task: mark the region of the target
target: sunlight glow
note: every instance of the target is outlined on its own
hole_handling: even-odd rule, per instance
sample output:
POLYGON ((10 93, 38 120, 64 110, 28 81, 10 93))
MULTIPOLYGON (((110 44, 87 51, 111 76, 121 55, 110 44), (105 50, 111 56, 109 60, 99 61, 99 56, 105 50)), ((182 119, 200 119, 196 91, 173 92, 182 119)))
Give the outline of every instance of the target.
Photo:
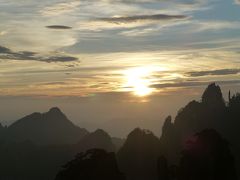
POLYGON ((152 79, 153 72, 163 70, 163 68, 147 66, 146 67, 142 67, 132 68, 125 71, 124 73, 126 80, 126 82, 125 87, 126 87, 131 91, 135 94, 134 95, 141 97, 149 95, 153 93, 154 90, 155 89, 150 87, 152 83, 153 77, 152 79))

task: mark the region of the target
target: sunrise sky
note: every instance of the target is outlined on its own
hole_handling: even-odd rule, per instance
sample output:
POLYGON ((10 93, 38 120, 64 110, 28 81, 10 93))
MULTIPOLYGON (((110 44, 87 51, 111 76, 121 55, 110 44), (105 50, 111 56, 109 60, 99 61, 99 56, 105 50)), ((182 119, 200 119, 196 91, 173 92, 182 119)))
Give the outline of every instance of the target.
POLYGON ((8 124, 21 117, 35 111, 46 111, 52 106, 59 106, 68 116, 75 123, 90 130, 97 128, 103 128, 115 136, 123 136, 133 128, 139 126, 153 130, 156 134, 160 133, 163 120, 169 114, 175 115, 177 111, 192 99, 199 99, 204 88, 211 82, 216 82, 222 87, 224 94, 230 89, 235 92, 240 90, 240 0, 226 0, 40 0, 0 0, 0 114, 0 121, 4 124, 8 124))

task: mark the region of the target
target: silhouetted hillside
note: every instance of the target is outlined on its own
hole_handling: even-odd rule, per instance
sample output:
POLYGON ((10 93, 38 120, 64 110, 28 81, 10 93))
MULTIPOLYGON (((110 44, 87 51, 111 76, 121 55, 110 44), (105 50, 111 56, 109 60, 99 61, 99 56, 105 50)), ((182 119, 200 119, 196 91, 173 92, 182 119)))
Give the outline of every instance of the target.
POLYGON ((94 132, 87 135, 81 140, 79 142, 76 146, 75 150, 78 151, 75 153, 82 152, 83 152, 87 150, 92 149, 98 148, 99 149, 103 149, 109 152, 115 152, 116 149, 113 143, 112 142, 111 137, 104 131, 100 129, 99 129, 94 132))
POLYGON ((179 156, 179 154, 176 150, 181 148, 180 143, 180 138, 172 121, 172 119, 170 115, 169 117, 167 117, 163 125, 162 130, 162 134, 160 138, 160 155, 164 155, 168 160, 171 163, 176 163, 177 160, 179 156))
POLYGON ((226 140, 221 137, 219 133, 214 130, 210 130, 208 129, 196 134, 190 138, 186 141, 185 145, 180 162, 178 166, 173 165, 169 165, 167 161, 164 157, 159 158, 158 162, 159 180, 221 180, 235 180, 237 179, 234 159, 228 144, 226 140))
POLYGON ((70 121, 67 118, 58 108, 52 108, 46 113, 34 113, 17 121, 7 128, 0 126, 0 133, 2 141, 0 144, 0 179, 19 180, 53 180, 61 166, 73 158, 76 154, 92 148, 100 148, 110 152, 116 150, 109 135, 102 130, 98 130, 92 133, 88 133, 87 131, 76 126, 70 121))
POLYGON ((123 146, 119 151, 117 155, 118 160, 120 169, 126 176, 128 180, 144 180, 149 179, 153 180, 157 179, 157 159, 159 155, 159 139, 152 133, 150 131, 138 129, 133 130, 128 136, 123 146))
POLYGON ((167 158, 168 162, 173 164, 181 160, 179 155, 184 146, 184 142, 191 137, 196 133, 205 129, 213 128, 217 130, 224 137, 230 142, 232 151, 237 160, 238 173, 240 174, 240 148, 239 144, 240 140, 240 135, 239 131, 240 125, 240 99, 238 94, 231 96, 229 92, 229 103, 225 103, 222 94, 220 87, 214 83, 209 85, 202 95, 202 99, 200 102, 192 101, 179 111, 174 121, 172 122, 167 118, 164 124, 162 135, 160 139, 160 151, 162 155, 167 158))
POLYGON ((29 141, 18 143, 5 143, 0 145, 0 179, 14 180, 52 180, 56 175, 62 165, 74 157, 75 154, 72 153, 72 147, 68 146, 49 146, 51 147, 42 146, 40 147, 35 145, 29 141))
POLYGON ((210 84, 204 92, 202 96, 202 101, 200 102, 194 101, 190 102, 187 106, 180 110, 175 120, 174 125, 182 139, 183 140, 194 133, 195 133, 202 130, 206 128, 215 128, 219 130, 222 126, 224 121, 226 111, 226 107, 223 98, 222 93, 220 87, 213 83, 214 84, 210 84))
POLYGON ((111 138, 107 133, 102 130, 98 130, 92 133, 87 133, 89 132, 76 126, 70 121, 67 118, 58 108, 52 108, 47 112, 42 114, 40 113, 34 113, 23 118, 17 121, 7 128, 0 126, 0 134, 1 138, 0 147, 0 179, 25 180, 53 180, 61 166, 73 158, 76 154, 92 148, 99 148, 104 149, 107 151, 115 151, 115 148, 111 140, 111 138))
POLYGON ((166 150, 165 156, 167 157, 171 156, 172 157, 176 155, 181 147, 184 141, 190 136, 198 132, 207 128, 214 128, 222 132, 224 128, 227 121, 226 114, 227 110, 222 95, 220 87, 213 83, 209 85, 202 95, 202 102, 192 101, 179 111, 176 117, 174 122, 169 123, 167 118, 165 122, 162 133, 161 140, 162 147, 166 150), (170 153, 171 149, 175 149, 175 152, 171 152, 170 153))
POLYGON ((89 150, 85 153, 78 154, 75 159, 64 165, 62 170, 58 173, 55 179, 56 180, 81 180, 79 179, 86 180, 125 180, 125 176, 118 170, 118 167, 114 153, 107 153, 106 151, 99 149, 92 149, 90 150, 89 150))
POLYGON ((66 145, 37 146, 30 141, 15 143, 9 142, 0 144, 0 170, 0 179, 19 180, 33 180, 52 180, 60 169, 63 164, 65 164, 72 159, 77 153, 84 152, 89 149, 94 148, 100 148, 110 152, 114 151, 115 149, 110 137, 107 133, 102 130, 98 130, 94 132, 87 135, 80 141, 76 144, 66 145))
POLYGON ((2 126, 1 122, 0 125, 0 144, 2 140, 3 142, 5 134, 7 128, 2 126))
POLYGON ((237 142, 240 142, 240 137, 238 134, 240 126, 240 95, 238 92, 237 94, 232 96, 229 93, 229 103, 228 107, 227 112, 228 121, 225 124, 225 128, 223 128, 223 130, 227 136, 228 135, 230 136, 228 137, 233 143, 234 144, 238 145, 239 151, 240 153, 240 143, 237 142))
POLYGON ((217 85, 215 83, 211 83, 213 84, 210 84, 204 92, 202 96, 202 101, 203 105, 207 106, 209 108, 218 109, 225 108, 225 104, 221 90, 221 88, 217 85))
POLYGON ((18 142, 22 142, 28 140, 40 145, 61 144, 72 144, 77 142, 86 135, 89 134, 87 130, 80 128, 76 126, 70 121, 67 118, 61 111, 59 108, 52 108, 47 112, 42 114, 40 113, 34 113, 23 118, 17 121, 8 127, 6 136, 8 141, 18 142))

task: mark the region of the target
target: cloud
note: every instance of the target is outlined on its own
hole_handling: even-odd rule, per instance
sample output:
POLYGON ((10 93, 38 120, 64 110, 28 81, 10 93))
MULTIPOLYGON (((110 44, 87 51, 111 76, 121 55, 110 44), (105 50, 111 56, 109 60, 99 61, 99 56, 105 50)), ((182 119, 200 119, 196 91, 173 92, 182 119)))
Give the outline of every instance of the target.
POLYGON ((53 29, 65 30, 66 29, 71 29, 73 28, 69 26, 59 25, 48 25, 50 26, 46 26, 46 28, 53 29))
POLYGON ((38 85, 44 86, 55 85, 68 85, 68 83, 66 82, 60 81, 56 81, 58 82, 53 82, 39 83, 38 85))
POLYGON ((142 15, 134 16, 118 17, 102 18, 98 18, 97 20, 111 23, 118 24, 122 24, 131 23, 139 21, 157 21, 174 20, 178 20, 185 19, 188 17, 184 15, 173 15, 159 14, 155 14, 153 15, 142 15))
MULTIPOLYGON (((98 0, 99 1, 112 3, 114 2, 129 3, 144 3, 159 2, 165 2, 165 0, 106 0, 108 1, 104 0, 98 0)), ((189 4, 189 5, 198 3, 203 0, 169 0, 169 2, 183 4, 189 4)), ((95 1, 97 0, 92 0, 90 0, 94 2, 95 1)))
POLYGON ((176 23, 176 21, 186 20, 189 16, 181 15, 176 15, 158 14, 155 14, 151 15, 141 15, 131 16, 111 17, 96 18, 94 19, 89 21, 83 22, 79 24, 79 29, 84 30, 96 30, 96 31, 100 30, 115 29, 130 28, 143 27, 156 24, 159 25, 164 25, 169 24, 176 23))
POLYGON ((70 56, 63 55, 59 55, 51 56, 53 55, 47 56, 42 56, 39 54, 35 52, 27 51, 23 51, 15 52, 8 48, 1 46, 0 47, 0 59, 11 60, 28 60, 39 61, 51 63, 49 62, 64 62, 77 61, 78 59, 78 58, 70 56))
POLYGON ((226 29, 240 29, 240 23, 237 21, 196 21, 191 23, 195 26, 194 31, 200 32, 201 31, 209 31, 211 30, 216 31, 226 29))
POLYGON ((0 53, 11 53, 11 50, 5 47, 1 46, 0 47, 0 53))
MULTIPOLYGON (((181 88, 196 87, 205 86, 213 82, 211 81, 182 81, 184 82, 169 83, 155 84, 150 87, 157 89, 170 88, 181 88)), ((214 82, 221 85, 226 84, 240 84, 240 80, 227 80, 229 81, 225 80, 227 81, 216 81, 214 82)))
POLYGON ((40 13, 44 16, 56 16, 71 12, 75 10, 81 3, 82 2, 78 1, 74 0, 76 1, 68 2, 57 3, 50 6, 48 6, 41 10, 40 13))
POLYGON ((240 69, 220 69, 220 70, 204 71, 189 72, 186 74, 192 77, 208 76, 211 75, 221 76, 222 75, 232 75, 240 73, 240 69))
POLYGON ((78 58, 70 56, 50 56, 48 57, 44 57, 40 58, 40 61, 51 62, 67 62, 80 60, 78 58))

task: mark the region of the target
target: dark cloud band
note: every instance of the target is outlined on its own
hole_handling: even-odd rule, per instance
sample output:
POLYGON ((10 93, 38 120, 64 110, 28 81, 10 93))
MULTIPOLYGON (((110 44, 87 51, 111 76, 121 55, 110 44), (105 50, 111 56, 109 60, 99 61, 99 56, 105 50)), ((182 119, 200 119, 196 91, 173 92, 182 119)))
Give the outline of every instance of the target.
POLYGON ((212 75, 220 76, 221 75, 232 75, 240 73, 240 69, 218 69, 220 70, 204 71, 188 72, 187 75, 193 77, 207 76, 212 75))
POLYGON ((64 62, 77 61, 78 59, 78 58, 70 56, 61 55, 53 56, 42 56, 36 52, 24 51, 15 52, 8 48, 1 46, 0 47, 0 59, 15 60, 31 60, 35 61, 50 62, 64 62))
POLYGON ((73 28, 69 26, 59 25, 49 25, 51 26, 47 26, 45 27, 51 29, 55 29, 64 30, 71 29, 73 28))
MULTIPOLYGON (((155 84, 150 87, 158 89, 167 88, 181 88, 196 87, 205 86, 213 82, 210 81, 185 81, 181 82, 171 83, 155 84)), ((216 83, 220 84, 224 84, 228 85, 233 84, 240 84, 240 80, 229 80, 227 81, 216 81, 216 83)))
POLYGON ((154 15, 145 15, 133 16, 119 17, 101 18, 97 18, 97 20, 112 23, 117 23, 115 24, 122 23, 131 23, 139 21, 157 21, 172 20, 176 20, 185 19, 188 17, 184 15, 172 15, 160 14, 156 14, 154 15))

